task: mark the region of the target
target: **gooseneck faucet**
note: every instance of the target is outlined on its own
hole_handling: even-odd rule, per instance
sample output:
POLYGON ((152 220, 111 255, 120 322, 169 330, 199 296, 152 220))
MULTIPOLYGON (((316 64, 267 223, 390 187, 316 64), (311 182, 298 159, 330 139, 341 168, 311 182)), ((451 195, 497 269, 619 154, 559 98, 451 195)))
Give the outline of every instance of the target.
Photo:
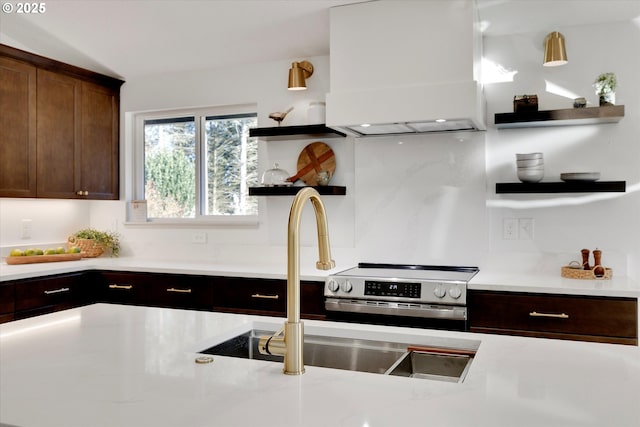
POLYGON ((324 205, 318 192, 310 187, 305 187, 297 193, 293 201, 290 212, 288 226, 287 255, 287 320, 284 326, 284 335, 280 337, 280 331, 272 336, 261 336, 259 342, 259 353, 284 356, 284 364, 283 373, 290 375, 299 375, 304 373, 303 352, 304 336, 303 325, 300 319, 300 225, 302 212, 306 201, 310 200, 314 208, 316 220, 318 240, 319 260, 316 264, 316 269, 329 270, 335 266, 335 262, 331 258, 327 220, 324 205))

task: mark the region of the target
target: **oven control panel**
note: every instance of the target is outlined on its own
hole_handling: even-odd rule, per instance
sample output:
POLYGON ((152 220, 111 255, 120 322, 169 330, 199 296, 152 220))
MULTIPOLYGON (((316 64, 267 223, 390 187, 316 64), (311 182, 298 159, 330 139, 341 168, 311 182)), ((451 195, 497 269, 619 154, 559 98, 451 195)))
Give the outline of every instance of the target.
POLYGON ((349 276, 345 277, 336 275, 327 277, 325 284, 325 290, 324 294, 326 297, 377 300, 401 301, 445 304, 466 305, 466 283, 422 281, 408 281, 375 279, 349 276))
POLYGON ((420 283, 406 283, 365 280, 364 287, 364 295, 367 296, 395 297, 414 298, 420 298, 421 294, 421 287, 420 283))

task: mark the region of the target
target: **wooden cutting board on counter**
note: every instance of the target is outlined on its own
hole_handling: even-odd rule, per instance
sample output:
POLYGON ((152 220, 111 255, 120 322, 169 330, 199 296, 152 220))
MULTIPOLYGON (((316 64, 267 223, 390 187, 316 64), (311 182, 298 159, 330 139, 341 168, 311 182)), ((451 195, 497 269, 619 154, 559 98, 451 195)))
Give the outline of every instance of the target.
POLYGON ((81 253, 73 253, 71 254, 40 255, 30 256, 8 256, 4 259, 8 265, 16 265, 38 263, 56 262, 67 261, 73 261, 81 259, 81 253))
POLYGON ((336 160, 333 150, 326 144, 322 142, 314 142, 304 147, 297 160, 297 168, 298 172, 287 180, 294 182, 300 179, 306 184, 312 186, 317 185, 317 173, 324 170, 329 172, 333 176, 336 166, 336 160))

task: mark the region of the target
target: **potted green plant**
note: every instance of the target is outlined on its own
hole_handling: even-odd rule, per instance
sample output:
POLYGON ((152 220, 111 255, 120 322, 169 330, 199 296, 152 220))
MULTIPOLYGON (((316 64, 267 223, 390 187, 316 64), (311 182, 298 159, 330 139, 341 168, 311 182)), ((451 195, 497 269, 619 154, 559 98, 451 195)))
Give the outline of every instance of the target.
POLYGON ((595 81, 594 86, 597 94, 599 98, 599 106, 614 105, 615 103, 615 91, 617 84, 617 79, 615 74, 611 72, 607 72, 599 75, 595 81))
POLYGON ((119 234, 107 231, 101 231, 91 228, 76 231, 68 240, 69 245, 79 247, 83 257, 97 257, 101 255, 106 251, 110 251, 111 255, 115 257, 119 256, 120 246, 119 234))

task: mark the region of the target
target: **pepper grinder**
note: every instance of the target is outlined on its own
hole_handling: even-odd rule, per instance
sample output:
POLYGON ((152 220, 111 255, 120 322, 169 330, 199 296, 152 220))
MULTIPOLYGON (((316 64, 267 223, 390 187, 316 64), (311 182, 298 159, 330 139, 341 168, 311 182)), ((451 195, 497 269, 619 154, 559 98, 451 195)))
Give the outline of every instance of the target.
POLYGON ((587 249, 583 249, 581 250, 582 256, 582 261, 583 269, 585 270, 589 270, 591 269, 589 265, 589 257, 590 251, 587 249))
POLYGON ((594 274, 596 277, 600 277, 604 276, 605 270, 601 263, 601 254, 602 254, 601 250, 597 249, 593 251, 595 264, 594 267, 594 274))

